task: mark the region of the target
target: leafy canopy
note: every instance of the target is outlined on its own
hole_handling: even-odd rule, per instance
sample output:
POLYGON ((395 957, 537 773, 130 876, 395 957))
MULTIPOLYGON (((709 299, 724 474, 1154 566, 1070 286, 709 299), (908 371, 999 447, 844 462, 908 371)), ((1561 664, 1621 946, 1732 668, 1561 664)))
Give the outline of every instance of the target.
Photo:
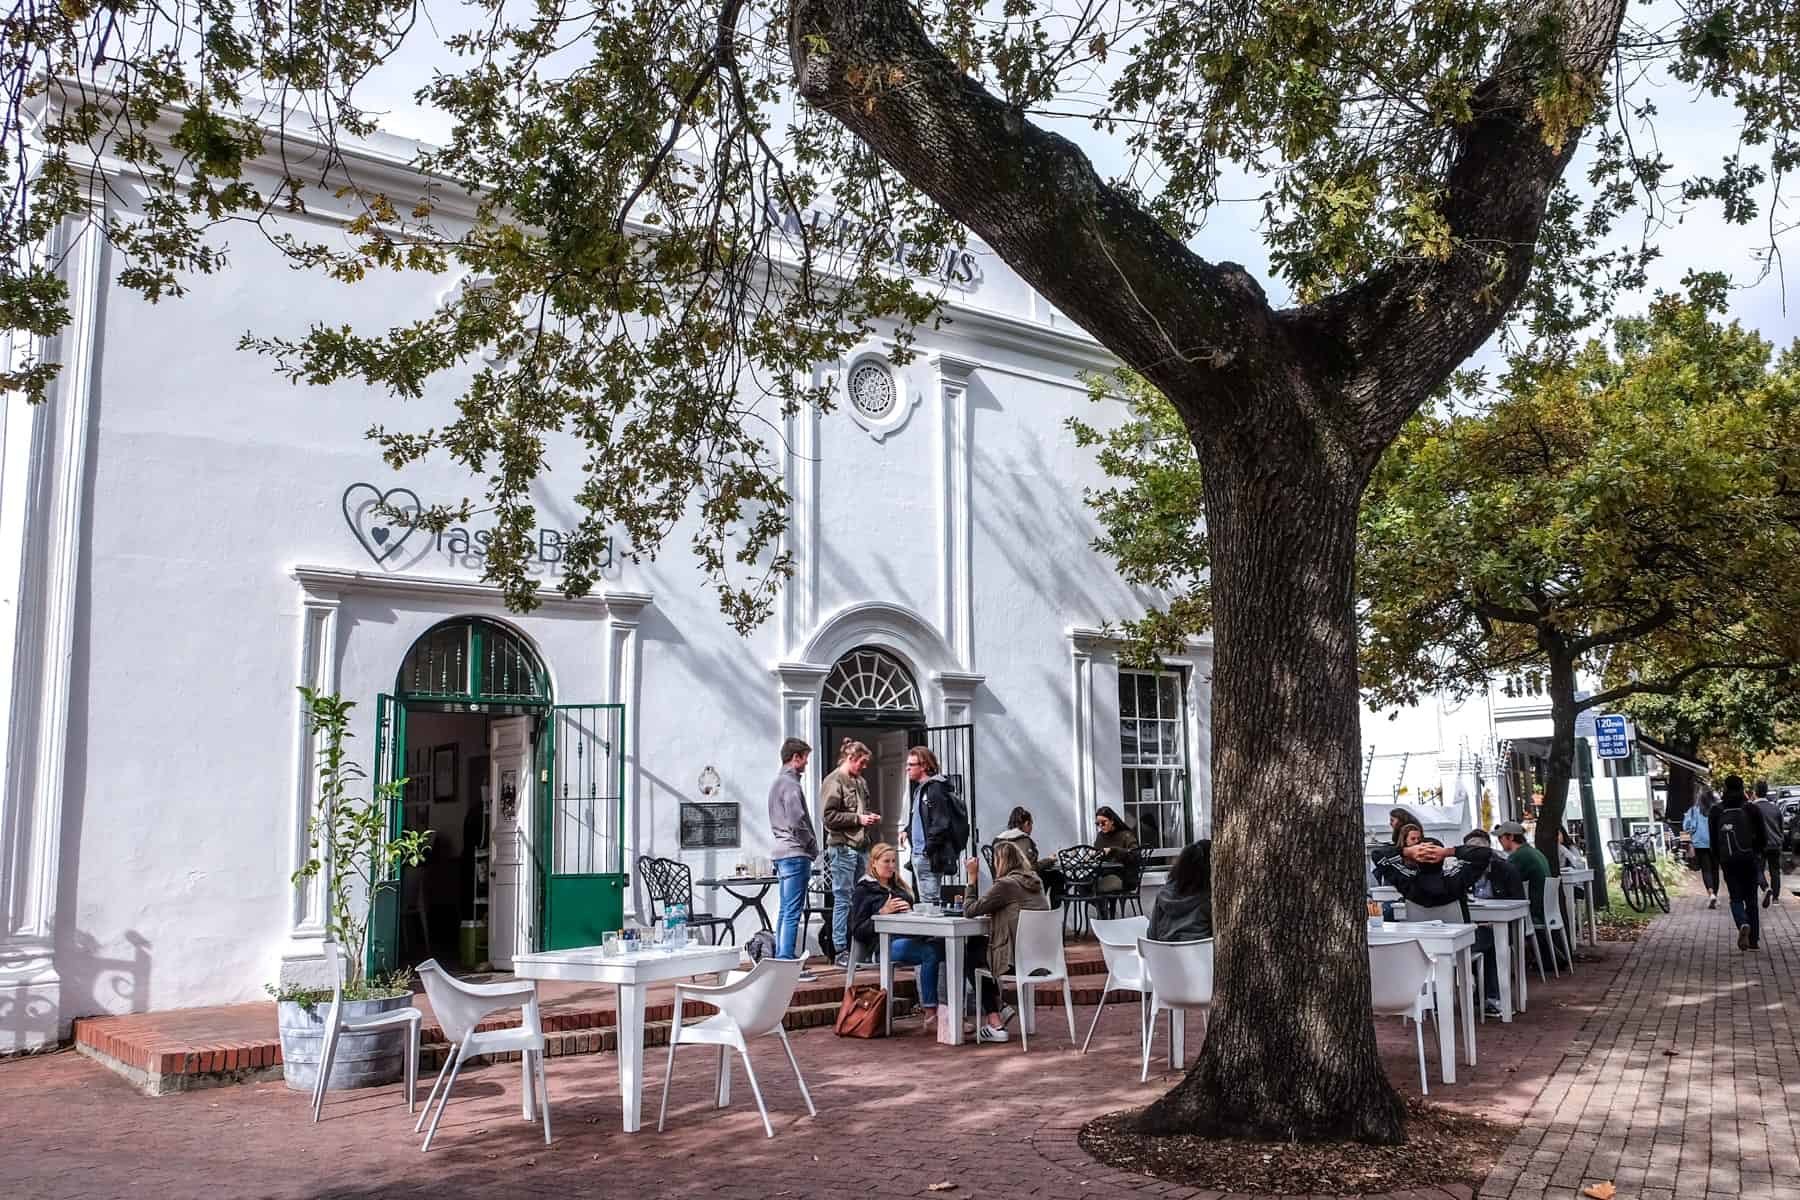
MULTIPOLYGON (((907 350, 909 329, 942 309, 934 264, 962 236, 948 216, 834 120, 793 96, 789 0, 607 0, 591 5, 483 0, 429 13, 410 0, 246 4, 231 0, 67 0, 17 7, 0 30, 7 135, 0 145, 0 317, 18 345, 4 383, 40 400, 52 384, 70 297, 59 267, 75 235, 105 235, 124 285, 155 301, 183 293, 193 276, 222 269, 233 227, 256 225, 302 264, 350 281, 381 271, 451 272, 466 282, 438 312, 382 331, 319 322, 301 339, 246 338, 299 382, 368 382, 409 400, 436 389, 457 395, 455 415, 436 428, 381 421, 370 432, 396 468, 437 453, 485 481, 471 501, 496 514, 488 571, 519 608, 535 603, 527 550, 537 515, 528 490, 558 438, 582 447, 567 588, 586 591, 615 522, 638 553, 654 553, 685 513, 697 514, 691 544, 737 625, 760 620, 789 564, 780 549, 786 503, 766 427, 779 413, 831 401, 817 368, 877 332, 907 350), (447 118, 452 134, 417 164, 438 179, 418 195, 387 195, 344 148, 375 125, 361 98, 371 76, 406 43, 435 38, 434 74, 417 98, 447 118), (358 214, 343 239, 278 218, 343 204, 358 214), (455 190, 477 198, 474 220, 446 214, 440 198, 455 190)), ((1699 0, 1633 9, 1601 74, 1570 68, 1556 37, 1578 0, 1313 0, 1252 6, 1224 0, 936 1, 919 7, 935 45, 1025 117, 1086 124, 1117 147, 1117 184, 1171 231, 1202 243, 1211 209, 1238 187, 1253 194, 1280 285, 1307 301, 1399 264, 1470 252, 1505 270, 1497 247, 1456 245, 1443 180, 1460 139, 1487 109, 1486 80, 1532 78, 1541 136, 1553 145, 1591 127, 1586 180, 1555 192, 1519 328, 1535 339, 1566 342, 1622 286, 1636 283, 1674 204, 1715 201, 1733 222, 1773 220, 1800 148, 1800 16, 1788 0, 1699 0), (1731 104, 1739 124, 1718 167, 1678 178, 1654 146, 1655 88, 1670 79, 1731 104)), ((870 108, 912 85, 907 62, 893 62, 846 81, 870 108)))

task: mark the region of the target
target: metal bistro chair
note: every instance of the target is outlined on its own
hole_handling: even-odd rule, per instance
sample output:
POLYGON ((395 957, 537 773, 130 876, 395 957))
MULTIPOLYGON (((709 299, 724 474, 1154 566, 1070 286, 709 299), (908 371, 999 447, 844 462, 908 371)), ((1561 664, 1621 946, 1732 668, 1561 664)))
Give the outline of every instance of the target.
POLYGON ((1128 872, 1125 880, 1127 887, 1123 893, 1115 897, 1117 904, 1117 913, 1123 917, 1126 909, 1132 909, 1134 915, 1141 916, 1145 915, 1142 903, 1142 885, 1144 877, 1150 866, 1152 851, 1149 847, 1140 845, 1136 850, 1132 869, 1128 872))
POLYGON ((1105 902, 1099 898, 1097 887, 1103 852, 1093 845, 1077 845, 1059 851, 1056 856, 1056 864, 1063 877, 1062 887, 1057 896, 1067 919, 1073 916, 1074 930, 1078 935, 1085 928, 1088 909, 1105 902))
POLYGON ((527 981, 477 985, 457 980, 432 960, 419 965, 418 972, 439 1024, 453 1048, 433 1087, 414 1133, 432 1116, 421 1150, 428 1152, 462 1064, 475 1056, 519 1052, 524 1084, 522 1107, 524 1120, 535 1120, 534 1103, 542 1104, 545 1145, 551 1142, 550 1113, 544 1067, 545 1045, 535 982, 527 981), (521 1024, 479 1031, 479 1024, 494 1012, 515 1007, 521 1010, 521 1024), (433 1100, 439 1102, 435 1117, 430 1115, 433 1100))
POLYGON ((1140 992, 1139 1011, 1140 1042, 1146 1037, 1144 1027, 1151 986, 1138 949, 1138 940, 1146 935, 1148 924, 1147 917, 1135 916, 1110 921, 1097 919, 1092 922, 1092 929, 1100 943, 1108 973, 1088 1034, 1082 1045, 1082 1053, 1086 1053, 1106 1004, 1106 997, 1113 990, 1140 992))
POLYGON ((797 937, 796 952, 804 959, 811 919, 816 915, 822 924, 818 942, 820 953, 828 959, 834 959, 837 953, 844 948, 836 946, 833 925, 835 903, 833 887, 829 871, 815 869, 809 879, 803 899, 801 922, 797 937))
POLYGON ((994 877, 994 850, 992 842, 980 845, 980 855, 987 868, 990 878, 994 877))
POLYGON ((345 973, 343 952, 336 943, 326 943, 325 958, 333 979, 332 998, 325 1015, 317 1079, 314 1084, 312 1111, 314 1124, 320 1120, 323 1099, 342 1035, 372 1032, 404 1024, 408 1026, 405 1053, 405 1091, 409 1112, 416 1111, 416 1089, 422 1020, 422 1011, 416 1007, 409 1006, 355 1021, 343 1020, 342 995, 345 973))
POLYGON ((735 930, 730 919, 723 916, 697 911, 693 899, 692 872, 686 864, 674 859, 641 856, 636 860, 639 873, 644 880, 651 908, 650 915, 652 922, 666 913, 669 906, 679 904, 686 905, 688 926, 699 929, 711 929, 714 945, 721 944, 723 936, 729 936, 736 945, 735 930))
POLYGON ((677 1046, 708 1043, 720 1048, 715 1096, 718 1107, 726 1107, 730 1098, 730 1052, 735 1050, 741 1058, 768 1138, 774 1134, 748 1052, 748 1041, 765 1036, 777 1036, 786 1053, 810 1115, 817 1114, 782 1023, 793 996, 803 965, 802 960, 765 958, 747 972, 731 972, 724 983, 714 985, 678 984, 674 999, 674 1020, 670 1031, 668 1059, 657 1131, 664 1129, 677 1046), (692 1024, 682 1024, 682 1011, 687 998, 703 1001, 719 1011, 692 1024))

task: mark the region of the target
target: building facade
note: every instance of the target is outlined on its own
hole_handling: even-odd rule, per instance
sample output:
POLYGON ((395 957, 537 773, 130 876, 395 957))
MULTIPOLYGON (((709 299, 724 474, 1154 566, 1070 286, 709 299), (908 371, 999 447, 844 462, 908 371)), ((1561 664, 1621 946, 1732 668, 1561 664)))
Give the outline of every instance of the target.
MULTIPOLYGON (((374 935, 383 963, 454 953, 464 923, 479 927, 496 967, 522 948, 567 943, 643 910, 638 857, 677 859, 702 881, 768 857, 765 799, 784 735, 814 743, 809 796, 845 735, 874 747, 876 799, 892 821, 906 746, 927 740, 963 788, 984 836, 1024 805, 1046 850, 1090 840, 1094 809, 1111 804, 1154 846, 1173 848, 1207 830, 1210 646, 1198 643, 1159 674, 1122 671, 1103 628, 1144 605, 1097 552, 1081 489, 1102 479, 1064 422, 1100 418, 1077 376, 1113 365, 1097 345, 979 249, 952 276, 948 320, 902 365, 882 336, 817 369, 839 396, 833 411, 771 417, 791 499, 789 545, 798 567, 773 619, 744 638, 731 631, 677 529, 661 555, 636 562, 623 545, 594 593, 515 615, 483 577, 480 520, 434 535, 381 514, 469 495, 472 480, 443 462, 393 474, 363 434, 373 423, 426 428, 450 409, 454 385, 409 404, 358 387, 296 388, 236 346, 242 333, 296 336, 319 318, 376 329, 426 313, 458 281, 398 273, 347 286, 291 270, 260 235, 234 238, 230 268, 155 306, 114 284, 118 266, 100 241, 67 238, 72 324, 46 351, 65 365, 45 405, 8 398, 0 472, 0 662, 5 662, 6 781, 0 800, 0 1053, 54 1043, 78 1015, 257 1000, 268 984, 317 972, 325 930, 324 886, 289 882, 306 857, 318 786, 300 686, 354 699, 352 754, 375 784, 404 778, 394 820, 434 831, 431 857, 376 904, 374 935)), ((579 450, 557 446, 539 494, 538 568, 554 583, 579 450)), ((409 196, 411 146, 378 141, 351 156, 365 183, 409 196)), ((306 216, 310 235, 348 218, 323 207, 306 216)), ((733 901, 702 887, 699 904, 729 914, 733 901)))

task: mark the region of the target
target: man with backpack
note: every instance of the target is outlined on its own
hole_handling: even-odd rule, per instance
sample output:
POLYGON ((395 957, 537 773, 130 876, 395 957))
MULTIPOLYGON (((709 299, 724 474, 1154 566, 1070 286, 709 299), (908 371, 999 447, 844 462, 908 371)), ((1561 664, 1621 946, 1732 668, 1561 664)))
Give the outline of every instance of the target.
POLYGON ((942 773, 938 760, 929 746, 912 746, 907 753, 906 774, 910 782, 910 811, 901 833, 902 843, 910 855, 919 901, 929 904, 940 903, 942 878, 955 872, 970 835, 967 812, 949 779, 942 773))
POLYGON ((1768 844, 1767 832, 1760 814, 1748 803, 1741 776, 1731 775, 1726 779, 1722 798, 1710 816, 1710 831, 1712 847, 1719 860, 1730 898, 1730 909, 1738 930, 1739 950, 1760 950, 1760 912, 1756 897, 1758 876, 1768 844))

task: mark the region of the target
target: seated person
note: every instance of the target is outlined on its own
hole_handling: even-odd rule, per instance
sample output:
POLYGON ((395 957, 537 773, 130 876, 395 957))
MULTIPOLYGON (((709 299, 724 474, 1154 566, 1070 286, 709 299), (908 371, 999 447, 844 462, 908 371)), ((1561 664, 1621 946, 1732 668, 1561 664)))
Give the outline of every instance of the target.
POLYGON ((1032 836, 1033 816, 1027 809, 1017 805, 1009 815, 1007 828, 993 840, 996 847, 1002 840, 1016 842, 1042 880, 1053 907, 1060 907, 1060 897, 1065 881, 1063 874, 1057 869, 1055 857, 1041 857, 1032 836))
MULTIPOLYGON (((878 958, 878 935, 873 926, 874 916, 908 912, 914 900, 899 873, 897 850, 890 844, 880 843, 870 851, 869 870, 856 884, 851 895, 850 937, 858 944, 858 961, 872 961, 878 958)), ((891 963, 915 965, 919 1003, 928 1024, 935 1021, 940 989, 941 946, 936 938, 902 936, 891 939, 890 958, 891 963)))
POLYGON ((1097 881, 1096 893, 1104 895, 1136 890, 1139 885, 1137 859, 1138 842, 1132 830, 1115 811, 1107 805, 1097 809, 1095 819, 1097 832, 1093 845, 1103 852, 1104 861, 1120 865, 1124 870, 1103 872, 1097 881))
POLYGON ((1384 859, 1398 854, 1402 848, 1401 839, 1401 830, 1408 825, 1420 828, 1422 837, 1422 822, 1407 809, 1403 807, 1395 807, 1390 810, 1389 818, 1390 828, 1390 843, 1369 848, 1369 855, 1372 863, 1378 863, 1384 859))
MULTIPOLYGON (((985 966, 992 977, 979 979, 984 1022, 977 1030, 978 1041, 1003 1042, 1010 1040, 1005 1026, 1015 1011, 1009 1005, 1003 1010, 997 980, 1012 971, 1019 911, 1026 909, 1049 911, 1041 880, 1027 862, 1021 849, 1014 842, 999 842, 994 849, 994 880, 988 891, 965 905, 966 916, 989 916, 989 935, 969 938, 964 961, 965 979, 975 983, 977 967, 985 966)), ((970 857, 965 864, 968 880, 975 882, 979 868, 978 860, 970 857)))
POLYGON ((1186 846, 1169 870, 1168 876, 1152 907, 1146 937, 1159 941, 1182 942, 1206 940, 1213 936, 1211 916, 1211 844, 1209 838, 1186 846))

